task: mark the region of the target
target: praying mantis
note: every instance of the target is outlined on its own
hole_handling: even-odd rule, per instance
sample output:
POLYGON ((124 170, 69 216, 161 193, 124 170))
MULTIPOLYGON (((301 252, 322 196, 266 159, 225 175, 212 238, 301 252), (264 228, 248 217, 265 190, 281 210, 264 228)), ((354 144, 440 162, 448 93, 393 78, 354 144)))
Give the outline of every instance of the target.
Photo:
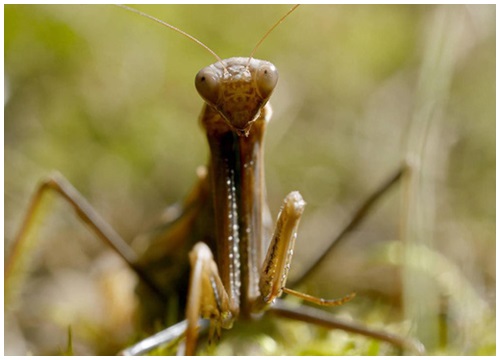
MULTIPOLYGON (((194 352, 194 348, 196 344, 196 341, 191 341, 190 339, 188 346, 189 347, 190 346, 191 348, 188 348, 187 351, 188 353, 192 353, 194 352)), ((178 154, 178 158, 183 161, 186 157, 185 155, 188 151, 189 150, 185 150, 184 152, 178 154)), ((101 165, 102 167, 106 167, 108 165, 107 164, 106 160, 103 160, 103 162, 101 165)), ((262 205, 259 211, 262 212, 266 211, 262 205)), ((117 131, 118 129, 118 131, 120 130, 113 126, 112 125, 113 132, 117 131)), ((246 130, 245 128, 240 128, 239 130, 243 132, 247 131, 246 130)), ((296 199, 294 200, 298 203, 302 203, 300 199, 296 199)), ((274 148, 274 152, 275 151, 279 152, 281 150, 278 148, 274 148)), ((242 136, 244 137, 247 135, 243 134, 239 134, 238 136, 242 136)), ((191 339, 192 337, 196 338, 196 335, 192 335, 191 339)), ((294 106, 299 106, 300 109, 300 106, 296 104, 295 103, 294 106)), ((245 306, 251 306, 253 305, 249 304, 245 306)), ((99 112, 99 108, 98 110, 94 110, 97 112, 99 112)), ((297 195, 292 195, 292 197, 295 197, 297 195)), ((200 250, 198 251, 202 252, 205 250, 200 250)), ((86 85, 91 87, 89 88, 93 88, 89 85, 88 84, 86 85)), ((222 255, 218 255, 219 259, 221 256, 222 255)), ((300 208, 303 205, 299 205, 300 208)), ((320 171, 321 174, 321 168, 319 171, 320 171)), ((236 194, 232 195, 235 196, 236 196, 236 194)), ((255 274, 253 271, 252 274, 255 274)), ((287 19, 287 21, 289 20, 291 19, 287 19)), ((185 279, 186 281, 187 283, 187 279, 185 279)), ((71 9, 71 8, 72 7, 68 8, 71 9)), ((115 9, 114 9, 115 11, 117 10, 115 9)), ((147 71, 147 70, 148 69, 144 70, 147 71)), ((290 105, 290 106, 294 107, 291 105, 290 105)), ((175 171, 172 172, 175 173, 175 171)), ((66 15, 67 17, 67 12, 66 15)))

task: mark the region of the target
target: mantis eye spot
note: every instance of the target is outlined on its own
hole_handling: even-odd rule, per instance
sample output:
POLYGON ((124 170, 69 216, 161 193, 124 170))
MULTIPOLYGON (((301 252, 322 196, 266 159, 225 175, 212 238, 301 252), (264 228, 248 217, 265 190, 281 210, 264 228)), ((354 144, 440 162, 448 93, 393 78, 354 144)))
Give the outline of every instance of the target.
POLYGON ((198 73, 195 79, 195 85, 198 92, 203 99, 207 102, 213 105, 217 103, 219 96, 219 79, 217 75, 209 68, 204 68, 198 73))
POLYGON ((267 64, 261 66, 258 70, 256 76, 256 83, 259 94, 264 98, 268 98, 270 96, 276 85, 278 80, 278 73, 276 68, 271 64, 267 64))

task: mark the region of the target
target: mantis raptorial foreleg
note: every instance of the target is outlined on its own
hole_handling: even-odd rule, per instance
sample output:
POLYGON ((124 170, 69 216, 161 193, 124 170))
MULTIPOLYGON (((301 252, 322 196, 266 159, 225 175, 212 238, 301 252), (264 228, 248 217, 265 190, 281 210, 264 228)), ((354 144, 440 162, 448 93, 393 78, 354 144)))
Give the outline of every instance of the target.
MULTIPOLYGON (((210 248, 204 242, 198 242, 190 253, 191 272, 186 313, 187 324, 186 328, 185 355, 194 355, 198 336, 198 324, 199 318, 211 319, 209 339, 220 336, 220 328, 230 328, 239 311, 236 303, 238 299, 230 297, 222 282, 210 248)), ((260 294, 254 301, 252 311, 257 314, 274 303, 277 298, 285 291, 306 300, 325 306, 338 306, 353 298, 353 293, 341 299, 329 300, 319 299, 312 296, 284 288, 287 278, 291 263, 299 222, 305 207, 305 203, 300 193, 295 191, 288 194, 284 201, 277 219, 274 232, 259 276, 260 280, 259 284, 260 294)))
POLYGON ((325 306, 338 306, 353 298, 353 294, 340 299, 328 300, 316 298, 316 297, 293 290, 285 288, 292 259, 297 232, 299 222, 305 207, 305 203, 299 192, 295 191, 287 195, 280 210, 273 235, 268 250, 260 275, 259 289, 260 293, 258 300, 254 305, 254 310, 258 311, 274 302, 284 292, 314 303, 325 306))
POLYGON ((194 355, 198 336, 198 321, 200 317, 212 319, 210 339, 215 331, 218 338, 220 337, 220 327, 231 328, 233 319, 232 311, 229 297, 223 285, 219 275, 217 267, 210 249, 204 242, 198 242, 189 254, 191 266, 190 282, 186 310, 187 327, 186 332, 186 338, 185 355, 194 355))

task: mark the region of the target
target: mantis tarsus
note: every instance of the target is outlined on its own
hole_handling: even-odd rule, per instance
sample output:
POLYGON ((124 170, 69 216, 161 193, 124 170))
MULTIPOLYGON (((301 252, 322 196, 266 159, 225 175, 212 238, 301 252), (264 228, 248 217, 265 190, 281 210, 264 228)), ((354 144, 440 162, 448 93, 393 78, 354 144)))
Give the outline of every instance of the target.
MULTIPOLYGON (((288 308, 280 308, 278 305, 275 309, 276 313, 279 313, 284 314, 287 316, 292 317, 292 313, 294 313, 292 310, 288 308)), ((221 174, 214 174, 217 175, 224 175, 224 177, 219 181, 221 181, 221 185, 219 185, 219 189, 221 189, 217 191, 229 191, 227 190, 232 188, 230 187, 226 187, 222 184, 226 184, 227 178, 224 174, 220 173, 221 174)), ((247 314, 251 313, 250 308, 254 306, 252 302, 247 302, 246 304, 247 298, 243 298, 243 308, 247 314)), ((215 255, 219 258, 219 261, 221 261, 220 258, 227 256, 229 257, 227 253, 227 247, 220 247, 218 244, 218 249, 222 249, 224 250, 220 250, 220 253, 215 255)), ((225 154, 233 154, 227 150, 218 150, 214 148, 213 147, 212 152, 213 153, 218 151, 223 155, 217 155, 216 159, 223 159, 225 154)), ((256 207, 256 209, 257 213, 261 214, 265 212, 266 211, 264 203, 259 205, 251 206, 252 208, 256 207)), ((294 192, 291 196, 291 201, 294 201, 299 207, 303 206, 301 205, 301 199, 297 197, 297 196, 294 192)), ((189 340, 188 343, 188 347, 187 352, 190 353, 194 351, 195 341, 196 340, 189 340)), ((257 274, 256 269, 251 269, 253 270, 246 269, 247 276, 251 276, 253 277, 257 276, 257 274)), ((251 130, 243 126, 238 125, 237 131, 241 132, 239 133, 243 133, 247 130, 251 130)), ((239 134, 237 139, 244 139, 251 138, 253 134, 247 134, 250 136, 245 136, 245 134, 239 134)), ((223 148, 224 147, 228 146, 229 148, 233 148, 233 145, 229 145, 222 141, 216 140, 218 141, 214 141, 218 144, 223 144, 223 148)), ((136 262, 132 255, 128 256, 126 256, 129 263, 134 263, 136 262)), ((198 247, 198 252, 203 254, 207 252, 205 250, 203 247, 201 248, 198 247)), ((261 166, 261 160, 259 157, 259 159, 255 161, 255 162, 257 166, 261 166)), ((267 250, 268 249, 264 249, 259 257, 263 259, 263 253, 264 255, 267 250)), ((253 280, 247 279, 248 283, 256 283, 257 281, 258 280, 253 280)), ((249 292, 248 288, 254 285, 251 285, 251 286, 247 284, 242 286, 246 286, 246 292, 249 292)), ((226 161, 233 162, 232 166, 234 166, 234 162, 240 161, 239 160, 232 160, 223 160, 226 161)), ((219 200, 223 198, 227 198, 227 194, 223 196, 218 196, 219 200)), ((254 225, 256 230, 257 229, 261 228, 261 226, 252 224, 253 227, 254 225)), ((236 316, 237 312, 238 311, 233 309, 234 313, 230 316, 236 316)), ((253 129, 257 128, 259 126, 258 124, 254 124, 253 126, 252 124, 253 129)), ((244 65, 244 64, 249 62, 248 59, 247 61, 243 61, 240 65, 244 65)), ((255 172, 261 174, 259 173, 263 170, 261 169, 257 170, 254 170, 255 172)), ((241 196, 235 193, 229 195, 233 196, 241 196)), ((398 339, 399 343, 402 344, 403 340, 404 339, 398 339)), ((234 176, 241 177, 241 173, 240 175, 236 174, 237 175, 234 174, 230 176, 234 176)), ((217 209, 223 206, 221 205, 216 205, 216 209, 217 209)), ((233 264, 233 268, 238 266, 236 262, 233 264)), ((262 189, 262 183, 261 185, 255 187, 262 189)), ((227 169, 229 173, 235 170, 227 169)), ((107 238, 114 237, 112 236, 106 235, 108 236, 104 236, 107 238)), ((196 336, 191 334, 191 338, 195 338, 196 336)), ((254 160, 250 159, 248 163, 250 163, 254 160)), ((233 259, 236 255, 236 253, 233 253, 233 259)), ((260 237, 262 235, 255 235, 256 237, 260 237)), ((210 95, 206 95, 206 97, 210 98, 210 95)), ((240 290, 235 290, 234 289, 235 293, 239 291, 240 290)), ((128 250, 125 250, 121 252, 124 253, 128 250)), ((229 273, 224 274, 228 276, 229 276, 229 273)), ((218 61, 215 65, 219 64, 219 62, 218 61)), ((237 145, 240 146, 246 146, 244 145, 237 145)), ((226 65, 224 66, 228 67, 230 66, 226 65)), ((271 65, 267 65, 269 70, 269 66, 271 65)), ((210 109, 206 110, 210 112, 210 109)), ((262 175, 260 175, 256 177, 260 177, 262 175)), ((239 183, 240 181, 241 180, 236 181, 239 183)), ((242 184, 238 184, 239 187, 242 184)), ((253 188, 253 185, 249 187, 253 188)), ((143 278, 147 279, 147 276, 143 278)), ((304 315, 303 320, 306 316, 304 315)), ((230 181, 235 181, 234 179, 230 181)), ((226 237, 227 239, 230 235, 226 237)), ((254 289, 250 291, 255 291, 254 289)), ((210 176, 214 176, 213 174, 210 176)), ((73 190, 69 190, 70 192, 73 190)), ((262 191, 264 190, 260 190, 258 191, 262 191)), ((238 205, 236 206, 240 206, 242 205, 238 205)), ((260 231, 262 230, 258 230, 256 231, 260 231)), ((300 315, 296 315, 299 316, 300 319, 300 315)), ((301 209, 299 212, 302 211, 301 209)), ((227 316, 227 312, 226 315, 224 316, 227 316)), ((227 309, 224 310, 227 311, 227 309)), ((232 295, 235 296, 237 295, 232 295)))

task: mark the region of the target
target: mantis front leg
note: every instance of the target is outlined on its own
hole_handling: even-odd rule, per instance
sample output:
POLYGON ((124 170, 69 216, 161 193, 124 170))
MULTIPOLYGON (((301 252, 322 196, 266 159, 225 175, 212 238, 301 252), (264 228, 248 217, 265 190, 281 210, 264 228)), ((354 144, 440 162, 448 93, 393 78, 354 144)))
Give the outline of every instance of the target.
POLYGON ((342 298, 338 299, 327 300, 319 298, 293 290, 285 288, 291 263, 295 242, 297 235, 297 229, 306 204, 299 192, 295 191, 288 194, 284 201, 277 220, 274 233, 261 271, 259 284, 260 296, 254 307, 254 311, 258 311, 270 304, 284 292, 314 303, 325 306, 338 306, 350 300, 354 297, 354 293, 348 295, 342 298))
MULTIPOLYGON (((222 282, 210 248, 204 242, 198 242, 190 253, 191 272, 186 314, 187 322, 185 355, 194 355, 198 334, 199 317, 211 319, 209 339, 220 335, 220 328, 230 328, 234 319, 238 313, 238 309, 228 294, 222 282)), ((286 289, 285 286, 289 271, 299 222, 305 207, 305 202, 299 192, 294 192, 289 193, 284 201, 277 220, 274 233, 264 262, 260 274, 259 289, 261 295, 254 301, 252 312, 257 313, 262 311, 285 291, 309 301, 322 305, 333 306, 340 305, 352 298, 353 294, 340 299, 330 300, 319 299, 309 295, 286 289)))
POLYGON ((273 236, 268 249, 266 257, 261 271, 259 283, 260 297, 254 305, 254 311, 259 311, 271 303, 282 294, 288 275, 295 242, 297 235, 297 230, 300 219, 305 207, 305 202, 299 192, 291 192, 285 199, 277 219, 273 236))
POLYGON ((223 285, 215 262, 210 248, 203 242, 198 242, 190 253, 191 272, 186 311, 187 325, 185 355, 194 355, 199 331, 198 327, 199 317, 211 319, 209 339, 211 339, 215 336, 219 337, 221 327, 226 328, 230 328, 234 319, 233 314, 237 312, 234 305, 232 306, 229 296, 223 285))

